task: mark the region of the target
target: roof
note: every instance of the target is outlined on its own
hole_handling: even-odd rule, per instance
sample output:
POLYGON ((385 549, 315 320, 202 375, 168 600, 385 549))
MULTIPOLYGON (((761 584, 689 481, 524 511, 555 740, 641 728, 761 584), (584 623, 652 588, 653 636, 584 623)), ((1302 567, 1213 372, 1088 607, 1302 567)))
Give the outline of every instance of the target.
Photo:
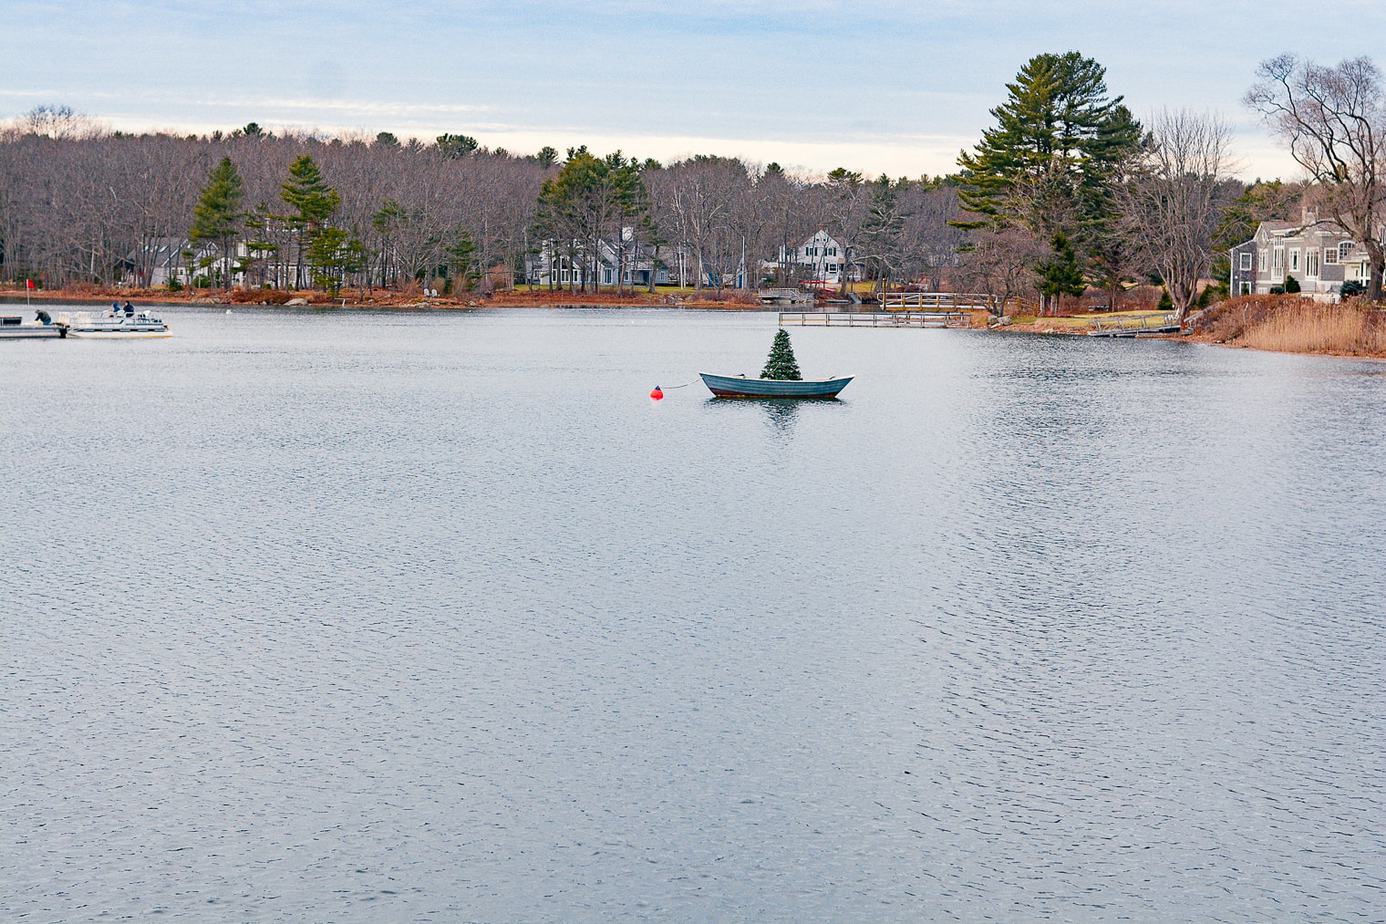
POLYGON ((1316 219, 1306 223, 1302 222, 1298 223, 1284 220, 1269 220, 1263 221, 1258 225, 1257 234, 1264 230, 1272 234, 1288 232, 1293 232, 1296 236, 1308 231, 1313 230, 1351 236, 1349 232, 1336 222, 1329 219, 1316 219))

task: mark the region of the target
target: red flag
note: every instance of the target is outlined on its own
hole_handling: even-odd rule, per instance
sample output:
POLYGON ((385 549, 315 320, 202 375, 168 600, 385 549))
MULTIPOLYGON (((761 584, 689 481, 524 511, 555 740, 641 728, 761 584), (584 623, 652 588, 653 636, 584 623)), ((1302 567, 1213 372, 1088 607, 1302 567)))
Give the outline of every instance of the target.
POLYGON ((30 290, 35 289, 35 285, 32 279, 26 279, 26 288, 30 290))

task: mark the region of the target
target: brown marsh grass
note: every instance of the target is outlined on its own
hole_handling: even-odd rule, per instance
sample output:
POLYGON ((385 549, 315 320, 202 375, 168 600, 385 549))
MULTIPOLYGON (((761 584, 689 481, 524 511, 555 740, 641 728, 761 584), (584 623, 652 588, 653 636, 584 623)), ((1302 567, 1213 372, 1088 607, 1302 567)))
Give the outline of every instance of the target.
POLYGON ((1323 304, 1296 296, 1241 296, 1214 306, 1199 319, 1196 332, 1208 340, 1239 346, 1273 351, 1386 357, 1386 312, 1351 301, 1340 304, 1323 304))

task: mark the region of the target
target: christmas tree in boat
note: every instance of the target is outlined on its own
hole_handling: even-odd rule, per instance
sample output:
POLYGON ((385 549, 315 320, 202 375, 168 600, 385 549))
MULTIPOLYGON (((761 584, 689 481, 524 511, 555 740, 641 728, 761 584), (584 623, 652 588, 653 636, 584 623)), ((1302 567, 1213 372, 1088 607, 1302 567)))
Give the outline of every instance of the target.
POLYGON ((699 373, 703 381, 715 396, 733 398, 834 398, 852 381, 852 376, 817 380, 804 380, 799 371, 788 333, 781 328, 776 335, 766 364, 758 380, 743 376, 724 376, 705 373, 699 373))

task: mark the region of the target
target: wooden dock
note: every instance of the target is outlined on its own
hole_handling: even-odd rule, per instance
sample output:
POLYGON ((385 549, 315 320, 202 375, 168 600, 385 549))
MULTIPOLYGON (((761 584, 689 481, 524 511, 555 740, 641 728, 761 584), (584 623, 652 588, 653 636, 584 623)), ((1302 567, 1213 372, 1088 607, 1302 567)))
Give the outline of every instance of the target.
POLYGON ((1102 318, 1093 318, 1090 322, 1090 328, 1087 332, 1088 336, 1119 338, 1133 338, 1144 335, 1176 333, 1181 329, 1176 313, 1102 318))
POLYGON ((817 311, 802 311, 798 312, 779 312, 778 319, 779 326, 920 328, 940 328, 967 326, 965 313, 958 311, 849 311, 839 312, 817 311))
POLYGON ((895 292, 884 294, 881 304, 882 311, 952 312, 967 311, 971 310, 994 311, 997 301, 995 297, 980 293, 923 292, 895 292))

